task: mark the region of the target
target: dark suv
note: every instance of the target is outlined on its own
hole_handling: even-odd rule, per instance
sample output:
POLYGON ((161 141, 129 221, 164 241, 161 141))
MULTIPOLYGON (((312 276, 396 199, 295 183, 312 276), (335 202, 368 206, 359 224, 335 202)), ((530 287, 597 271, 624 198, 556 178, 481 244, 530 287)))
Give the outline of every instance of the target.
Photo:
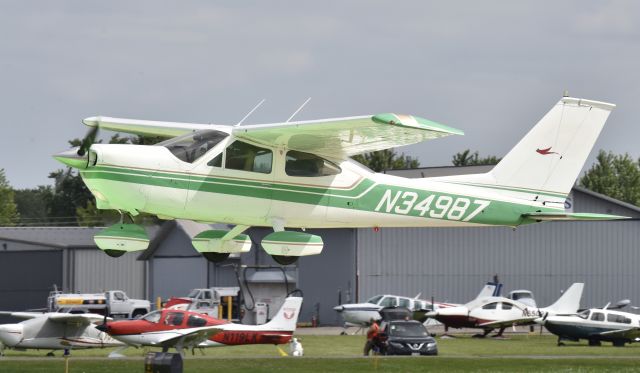
POLYGON ((381 338, 381 352, 386 355, 437 355, 437 345, 435 340, 428 332, 423 324, 414 320, 395 320, 384 323, 381 338))

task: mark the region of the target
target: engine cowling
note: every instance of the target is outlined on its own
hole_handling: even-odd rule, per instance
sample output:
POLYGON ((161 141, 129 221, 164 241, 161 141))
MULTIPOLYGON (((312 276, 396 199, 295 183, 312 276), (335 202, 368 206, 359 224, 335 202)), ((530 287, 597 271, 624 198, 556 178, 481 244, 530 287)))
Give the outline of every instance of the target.
POLYGON ((323 247, 323 239, 319 236, 301 232, 281 231, 269 234, 261 242, 263 248, 269 255, 276 256, 291 256, 295 257, 313 255, 321 254, 323 247))

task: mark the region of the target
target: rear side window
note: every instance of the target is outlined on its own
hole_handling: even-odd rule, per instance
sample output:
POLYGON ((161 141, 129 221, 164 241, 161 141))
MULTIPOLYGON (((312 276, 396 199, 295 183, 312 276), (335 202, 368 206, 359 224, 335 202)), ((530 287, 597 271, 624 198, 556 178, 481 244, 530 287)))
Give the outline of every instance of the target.
POLYGON ((604 321, 605 319, 604 314, 599 312, 593 312, 590 319, 594 321, 604 321))
POLYGON ((201 327, 206 325, 206 321, 204 318, 194 315, 190 315, 187 322, 187 326, 192 327, 201 327))
POLYGON ((502 310, 511 310, 513 307, 513 305, 509 303, 502 303, 502 310))
POLYGON ((225 168, 239 170, 262 173, 268 174, 271 173, 273 156, 272 151, 268 149, 263 148, 239 141, 234 141, 226 150, 225 168))
POLYGON ((397 301, 395 297, 385 297, 380 303, 379 305, 383 307, 393 307, 397 306, 397 301))
POLYGON ((184 319, 184 314, 180 312, 168 312, 166 316, 164 322, 165 325, 176 326, 177 326, 181 325, 184 319))
POLYGON ((313 154, 296 151, 288 151, 286 155, 285 172, 288 176, 301 177, 313 177, 337 175, 337 174, 341 173, 341 168, 332 162, 313 154))
POLYGON ((495 302, 494 303, 490 303, 483 306, 482 309, 495 309, 497 308, 497 304, 499 303, 495 302))

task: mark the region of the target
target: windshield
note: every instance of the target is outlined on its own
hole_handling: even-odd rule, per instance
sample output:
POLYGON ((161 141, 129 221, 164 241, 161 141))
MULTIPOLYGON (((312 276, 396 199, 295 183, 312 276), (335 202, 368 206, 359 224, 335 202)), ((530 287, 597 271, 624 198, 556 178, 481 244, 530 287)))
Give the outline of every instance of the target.
POLYGON ((382 295, 378 295, 373 297, 368 300, 367 299, 367 303, 377 304, 378 302, 382 297, 382 295))
POLYGON ((199 289, 193 289, 187 296, 187 298, 196 298, 198 295, 200 291, 199 289))
POLYGON ((154 311, 150 313, 149 313, 141 318, 149 322, 156 323, 160 320, 161 315, 161 311, 154 311))
POLYGON ((221 141, 229 135, 226 133, 214 130, 203 130, 176 137, 156 144, 156 146, 164 146, 176 157, 185 162, 192 163, 197 160, 221 141))
POLYGON ((405 337, 425 337, 429 336, 426 329, 422 324, 418 323, 410 322, 412 323, 392 323, 390 326, 390 335, 394 336, 405 337))

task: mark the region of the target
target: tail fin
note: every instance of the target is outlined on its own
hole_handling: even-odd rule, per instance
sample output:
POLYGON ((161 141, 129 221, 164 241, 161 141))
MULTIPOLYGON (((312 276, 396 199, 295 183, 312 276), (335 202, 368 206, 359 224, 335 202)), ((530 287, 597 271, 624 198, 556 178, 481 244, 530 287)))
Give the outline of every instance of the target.
POLYGON ((494 296, 500 296, 501 290, 503 285, 500 283, 491 282, 487 282, 484 287, 480 291, 475 299, 479 299, 494 296))
POLYGON ((556 302, 549 306, 544 309, 545 311, 556 314, 572 314, 577 312, 580 307, 580 301, 583 293, 584 283, 573 283, 562 295, 556 302))
POLYGON ((608 103, 565 97, 560 100, 496 166, 491 172, 497 185, 518 188, 522 188, 554 192, 565 195, 569 193, 610 113, 616 106, 608 103))
POLYGON ((300 297, 288 297, 276 315, 267 323, 260 326, 260 329, 274 331, 295 331, 303 299, 300 297))
POLYGON ((500 190, 504 194, 509 194, 516 198, 532 198, 542 195, 546 201, 563 205, 611 111, 615 108, 614 104, 568 97, 563 97, 488 174, 450 176, 441 178, 441 180, 480 186, 490 186, 500 190))

